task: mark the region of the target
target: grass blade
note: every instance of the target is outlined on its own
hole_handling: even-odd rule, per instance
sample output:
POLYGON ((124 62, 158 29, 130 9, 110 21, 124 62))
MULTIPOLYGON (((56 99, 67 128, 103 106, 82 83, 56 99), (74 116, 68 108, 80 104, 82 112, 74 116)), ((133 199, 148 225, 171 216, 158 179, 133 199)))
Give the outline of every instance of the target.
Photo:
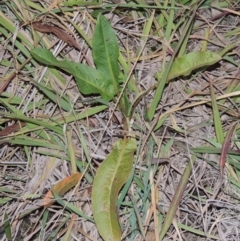
POLYGON ((12 241, 12 237, 11 228, 10 221, 8 216, 6 212, 4 215, 4 230, 6 237, 8 241, 12 241))
POLYGON ((179 183, 172 201, 169 207, 168 212, 165 219, 164 223, 161 230, 159 240, 161 241, 164 237, 170 226, 175 215, 175 214, 180 202, 185 189, 188 182, 188 179, 190 176, 194 162, 196 158, 194 157, 191 158, 193 159, 189 161, 188 165, 187 165, 179 183))
POLYGON ((230 127, 227 133, 223 143, 222 146, 221 151, 221 155, 219 160, 219 164, 221 177, 223 177, 224 166, 225 166, 226 161, 228 152, 230 145, 231 138, 235 130, 237 125, 239 124, 237 123, 234 124, 234 125, 230 127))

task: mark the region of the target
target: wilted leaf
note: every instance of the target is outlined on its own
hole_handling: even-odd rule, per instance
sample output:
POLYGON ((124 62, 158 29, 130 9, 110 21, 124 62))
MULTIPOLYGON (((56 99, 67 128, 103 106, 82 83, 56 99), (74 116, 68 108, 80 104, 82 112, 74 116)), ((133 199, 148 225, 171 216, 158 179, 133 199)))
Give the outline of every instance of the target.
MULTIPOLYGON (((82 177, 82 174, 80 173, 75 173, 70 176, 65 178, 56 184, 54 185, 53 190, 59 195, 63 195, 76 185, 82 177)), ((51 190, 49 190, 47 194, 45 196, 43 202, 43 206, 49 206, 53 203, 55 202, 54 197, 54 196, 51 190)))
POLYGON ((61 29, 55 26, 50 25, 46 24, 43 24, 39 22, 33 22, 32 25, 34 29, 34 30, 38 31, 42 33, 51 33, 55 34, 58 38, 69 44, 69 46, 75 47, 76 49, 81 50, 80 46, 78 44, 72 36, 71 36, 67 33, 61 29))
POLYGON ((94 181, 92 193, 92 199, 93 213, 96 225, 100 234, 105 241, 119 241, 121 238, 121 234, 122 234, 117 214, 116 205, 118 194, 120 190, 123 185, 127 180, 131 172, 133 161, 133 156, 136 149, 136 140, 118 140, 114 145, 113 149, 106 159, 103 162, 97 171, 94 181))
POLYGON ((26 125, 24 122, 19 122, 21 123, 16 122, 18 123, 15 123, 10 126, 5 127, 4 129, 0 131, 0 137, 5 136, 6 136, 17 131, 22 127, 26 125))
POLYGON ((235 123, 234 125, 230 127, 228 131, 226 136, 222 145, 221 151, 221 155, 219 160, 220 174, 221 178, 223 177, 223 173, 225 164, 226 163, 227 155, 230 145, 231 139, 232 136, 238 123, 235 123))

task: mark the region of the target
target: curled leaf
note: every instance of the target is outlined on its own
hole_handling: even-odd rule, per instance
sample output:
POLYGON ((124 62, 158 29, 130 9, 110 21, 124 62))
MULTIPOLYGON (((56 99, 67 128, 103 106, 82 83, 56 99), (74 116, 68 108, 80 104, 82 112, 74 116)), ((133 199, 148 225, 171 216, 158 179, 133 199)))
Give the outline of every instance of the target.
POLYGON ((55 26, 50 25, 46 24, 43 24, 39 22, 33 22, 32 25, 34 30, 38 31, 42 33, 52 33, 57 36, 57 37, 65 42, 70 46, 74 47, 79 50, 81 50, 80 46, 79 45, 74 38, 67 33, 61 29, 55 26))

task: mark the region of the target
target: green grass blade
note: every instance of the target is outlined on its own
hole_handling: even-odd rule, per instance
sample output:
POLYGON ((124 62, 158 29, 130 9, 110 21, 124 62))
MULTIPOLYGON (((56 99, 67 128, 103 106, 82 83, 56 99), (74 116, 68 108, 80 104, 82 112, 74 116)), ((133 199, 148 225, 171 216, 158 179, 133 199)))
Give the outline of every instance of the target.
POLYGON ((220 114, 219 112, 217 103, 216 98, 214 91, 214 89, 211 80, 209 80, 210 82, 210 90, 211 94, 212 108, 213 112, 214 126, 216 134, 217 140, 218 142, 222 144, 224 140, 224 134, 222 125, 221 120, 220 114))
POLYGON ((85 219, 90 221, 93 222, 93 219, 89 217, 89 216, 84 213, 78 208, 72 204, 65 200, 60 196, 52 189, 53 194, 56 201, 57 202, 63 207, 70 211, 74 212, 75 213, 80 217, 86 218, 85 219))
POLYGON ((181 200, 185 189, 188 182, 188 179, 190 176, 194 162, 196 158, 193 156, 192 155, 192 160, 189 160, 189 161, 188 165, 187 165, 179 183, 172 201, 169 207, 168 212, 166 216, 165 220, 160 233, 159 240, 161 241, 164 237, 170 226, 175 215, 177 209, 181 200))
POLYGON ((6 237, 8 241, 12 241, 12 237, 11 226, 9 218, 7 213, 5 213, 4 216, 4 230, 6 237))

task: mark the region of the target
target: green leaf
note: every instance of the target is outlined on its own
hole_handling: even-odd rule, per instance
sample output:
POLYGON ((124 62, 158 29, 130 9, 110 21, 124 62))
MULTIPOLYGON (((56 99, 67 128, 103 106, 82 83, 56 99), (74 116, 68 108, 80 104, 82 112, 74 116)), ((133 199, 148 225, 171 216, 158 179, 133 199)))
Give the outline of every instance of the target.
POLYGON ((97 21, 96 27, 94 32, 92 44, 92 48, 94 61, 98 71, 100 71, 102 75, 107 77, 111 82, 114 86, 116 94, 119 90, 119 79, 120 69, 118 65, 119 50, 118 45, 117 38, 113 29, 108 21, 103 15, 99 14, 97 21))
POLYGON ((0 192, 3 193, 3 192, 8 193, 13 193, 17 194, 18 192, 19 191, 11 190, 9 189, 4 187, 0 187, 0 192))
POLYGON ((0 144, 7 143, 16 144, 14 145, 29 146, 42 147, 51 148, 57 150, 61 150, 61 147, 58 145, 50 143, 50 140, 49 142, 45 141, 47 140, 37 139, 33 137, 23 136, 25 137, 10 137, 12 136, 5 138, 1 140, 0 139, 0 144))
MULTIPOLYGON (((177 222, 177 226, 180 228, 192 233, 198 235, 205 237, 207 237, 209 239, 215 240, 219 240, 219 237, 209 234, 195 228, 190 227, 179 222, 177 222)), ((200 240, 200 237, 199 238, 200 240)))
POLYGON ((29 118, 26 116, 22 114, 20 110, 16 110, 13 106, 9 105, 5 100, 1 99, 0 98, 0 103, 2 103, 10 109, 8 110, 10 110, 16 113, 9 113, 1 111, 0 110, 0 115, 4 116, 6 118, 21 120, 28 123, 31 123, 38 126, 47 128, 58 134, 62 135, 63 134, 63 130, 59 126, 55 126, 59 124, 60 123, 51 123, 50 124, 49 119, 45 119, 39 120, 33 118, 29 118))
POLYGON ((31 50, 32 56, 38 61, 46 65, 57 67, 61 69, 74 76, 76 80, 79 89, 82 93, 87 95, 90 94, 100 94, 104 100, 111 100, 116 93, 113 86, 111 82, 109 82, 109 78, 104 77, 99 71, 86 65, 65 60, 61 61, 57 60, 49 50, 40 48, 36 48, 31 50))
POLYGON ((70 103, 63 98, 59 95, 55 94, 52 90, 49 89, 45 86, 40 83, 37 82, 32 80, 32 81, 39 89, 40 90, 52 101, 56 104, 59 104, 63 110, 64 109, 66 111, 70 112, 71 108, 71 107, 70 103))
MULTIPOLYGON (((173 63, 169 73, 168 76, 167 80, 169 81, 177 77, 182 76, 188 76, 194 70, 198 69, 202 67, 213 65, 221 60, 221 56, 219 54, 212 52, 203 52, 199 51, 201 52, 193 52, 185 55, 176 59, 173 63)), ((164 74, 164 69, 156 74, 156 77, 158 80, 161 79, 163 72, 164 74)))
POLYGON ((66 1, 61 3, 62 5, 71 7, 76 5, 76 6, 80 7, 81 6, 89 6, 96 5, 100 5, 100 3, 95 1, 89 1, 73 0, 69 0, 71 1, 66 1))
POLYGON ((8 241, 12 241, 12 237, 11 226, 9 218, 6 212, 4 215, 4 229, 6 237, 8 241))
POLYGON ((79 217, 83 217, 83 218, 92 222, 93 222, 93 220, 79 209, 79 208, 75 206, 71 203, 70 202, 65 200, 53 189, 52 191, 55 199, 57 203, 58 203, 64 207, 64 208, 69 210, 77 214, 79 217))
POLYGON ((224 133, 222 124, 221 117, 219 110, 213 85, 211 80, 209 80, 210 84, 210 89, 212 105, 213 115, 214 125, 216 136, 217 141, 222 144, 224 140, 224 133))
POLYGON ((0 198, 0 206, 2 206, 8 202, 12 200, 12 198, 6 197, 2 198, 0 198))
POLYGON ((159 102, 162 98, 162 95, 166 84, 168 80, 168 76, 172 67, 174 60, 178 52, 181 48, 181 47, 184 42, 186 35, 191 27, 193 20, 194 20, 198 5, 197 7, 197 5, 192 9, 192 13, 188 20, 186 21, 185 22, 183 26, 183 30, 181 38, 180 38, 173 54, 169 62, 168 63, 166 68, 163 74, 158 80, 160 79, 162 80, 158 82, 156 91, 152 102, 150 108, 149 106, 148 110, 146 114, 146 118, 151 121, 155 113, 157 106, 159 102))
POLYGON ((133 156, 136 149, 136 140, 118 140, 114 145, 113 149, 111 152, 101 165, 97 171, 94 181, 92 193, 92 199, 93 213, 96 225, 100 234, 105 241, 120 241, 121 237, 121 230, 116 209, 118 193, 123 185, 127 180, 131 172, 132 167, 133 163, 133 156))

